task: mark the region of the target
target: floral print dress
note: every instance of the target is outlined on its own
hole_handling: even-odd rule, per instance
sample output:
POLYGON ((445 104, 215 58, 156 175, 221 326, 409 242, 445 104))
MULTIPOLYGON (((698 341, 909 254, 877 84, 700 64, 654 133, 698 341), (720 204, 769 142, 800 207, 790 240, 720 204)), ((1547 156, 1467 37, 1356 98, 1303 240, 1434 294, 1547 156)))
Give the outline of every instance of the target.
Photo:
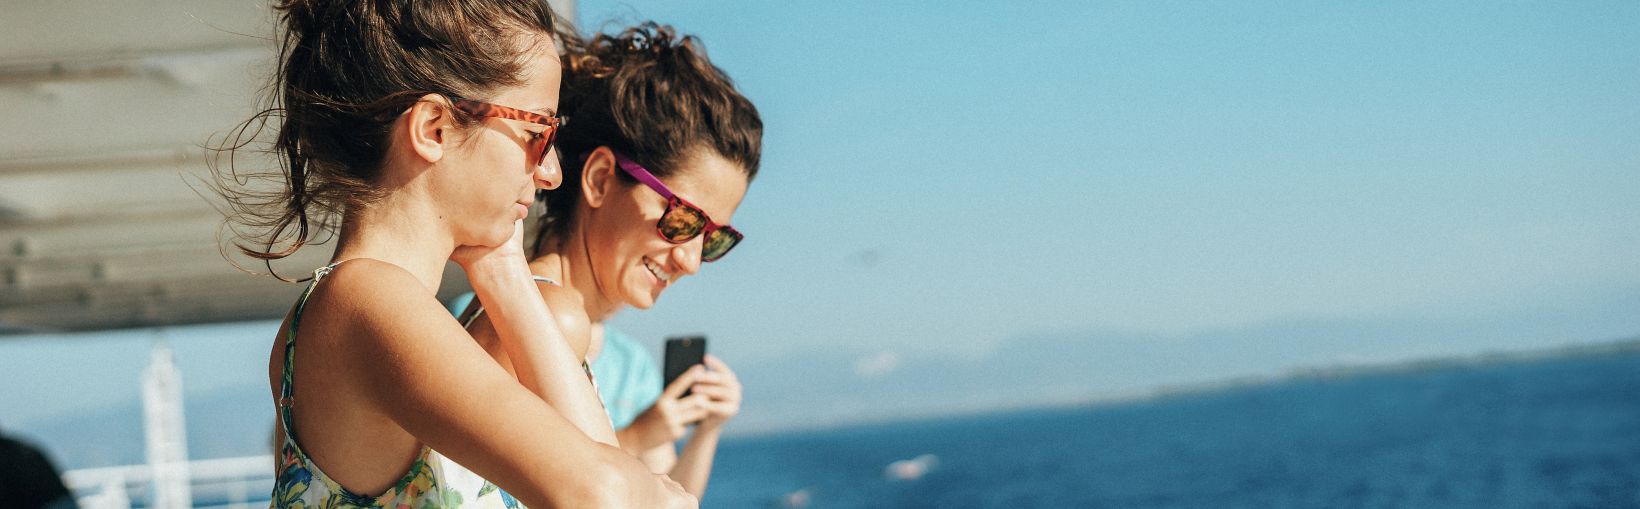
POLYGON ((298 325, 306 302, 316 286, 337 264, 331 264, 315 271, 312 281, 298 302, 286 338, 278 411, 283 432, 271 507, 304 509, 359 508, 419 509, 426 508, 521 508, 519 501, 496 486, 438 453, 424 446, 407 473, 392 487, 377 495, 369 496, 352 493, 325 474, 298 445, 292 416, 294 351, 298 325))

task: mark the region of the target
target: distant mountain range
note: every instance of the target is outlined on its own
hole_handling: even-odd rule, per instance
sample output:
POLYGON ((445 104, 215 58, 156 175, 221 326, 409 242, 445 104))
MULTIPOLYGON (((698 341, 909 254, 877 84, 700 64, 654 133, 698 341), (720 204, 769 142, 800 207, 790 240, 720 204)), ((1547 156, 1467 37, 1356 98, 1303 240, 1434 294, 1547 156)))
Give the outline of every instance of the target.
MULTIPOLYGON (((736 366, 747 390, 743 413, 731 426, 731 437, 852 424, 1162 397, 1301 378, 1352 376, 1396 370, 1460 369, 1477 364, 1640 352, 1640 338, 1566 344, 1555 348, 1530 347, 1524 338, 1501 338, 1494 349, 1482 354, 1442 351, 1436 338, 1458 331, 1414 320, 1394 324, 1320 320, 1168 338, 1114 333, 1022 337, 1002 344, 987 355, 903 354, 875 351, 828 351, 736 366)), ((210 458, 269 454, 274 412, 265 386, 243 386, 189 397, 185 408, 191 457, 210 458)), ((12 431, 46 445, 61 468, 79 468, 143 462, 142 414, 138 402, 127 403, 12 431)))
POLYGON ((1539 317, 1537 323, 1502 316, 1461 322, 1411 318, 1391 320, 1343 319, 1298 320, 1170 337, 1114 332, 1024 336, 1006 341, 986 355, 956 354, 901 354, 890 351, 824 351, 736 367, 746 386, 746 410, 736 423, 742 432, 760 433, 863 421, 879 421, 1151 397, 1172 392, 1208 390, 1229 384, 1270 383, 1294 376, 1343 376, 1360 371, 1454 367, 1481 361, 1527 361, 1544 356, 1598 355, 1637 348, 1635 339, 1620 339, 1636 332, 1618 319, 1605 330, 1626 330, 1629 334, 1596 338, 1554 338, 1553 331, 1577 329, 1539 317))

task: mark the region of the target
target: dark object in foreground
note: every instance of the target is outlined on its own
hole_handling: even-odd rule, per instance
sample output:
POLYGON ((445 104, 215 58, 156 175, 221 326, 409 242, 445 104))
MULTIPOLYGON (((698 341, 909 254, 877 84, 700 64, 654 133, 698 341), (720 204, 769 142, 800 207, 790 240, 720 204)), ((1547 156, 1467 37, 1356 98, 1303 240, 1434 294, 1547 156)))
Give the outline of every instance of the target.
POLYGON ((6 507, 14 507, 22 509, 47 508, 71 508, 77 506, 71 494, 64 484, 58 472, 42 450, 32 445, 0 434, 0 499, 6 507))

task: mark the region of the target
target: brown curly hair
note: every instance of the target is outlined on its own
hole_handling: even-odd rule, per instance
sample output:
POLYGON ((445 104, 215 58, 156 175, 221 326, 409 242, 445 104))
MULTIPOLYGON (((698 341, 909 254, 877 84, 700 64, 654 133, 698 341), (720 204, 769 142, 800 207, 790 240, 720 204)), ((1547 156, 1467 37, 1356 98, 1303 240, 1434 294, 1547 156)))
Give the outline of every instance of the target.
MULTIPOLYGON (((643 165, 659 178, 676 173, 678 164, 700 150, 708 150, 738 165, 751 181, 759 169, 763 125, 755 106, 735 88, 732 80, 709 60, 702 44, 695 36, 679 36, 673 27, 647 22, 615 34, 598 34, 588 40, 570 40, 566 52, 559 111, 573 120, 573 127, 563 130, 556 141, 565 179, 556 190, 543 192, 546 209, 540 218, 535 247, 537 257, 551 244, 564 241, 580 198, 579 193, 583 156, 604 145, 643 165)), ((622 172, 617 172, 624 181, 635 185, 637 181, 622 172)))

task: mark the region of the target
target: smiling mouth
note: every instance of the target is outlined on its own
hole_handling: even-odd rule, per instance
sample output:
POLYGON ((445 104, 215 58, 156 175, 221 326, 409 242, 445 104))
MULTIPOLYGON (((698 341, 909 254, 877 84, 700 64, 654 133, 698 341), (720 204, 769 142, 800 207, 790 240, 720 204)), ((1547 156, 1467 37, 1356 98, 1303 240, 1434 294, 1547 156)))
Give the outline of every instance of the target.
POLYGON ((671 280, 672 275, 663 269, 651 259, 645 257, 643 260, 644 267, 652 274, 663 283, 667 283, 671 280))

